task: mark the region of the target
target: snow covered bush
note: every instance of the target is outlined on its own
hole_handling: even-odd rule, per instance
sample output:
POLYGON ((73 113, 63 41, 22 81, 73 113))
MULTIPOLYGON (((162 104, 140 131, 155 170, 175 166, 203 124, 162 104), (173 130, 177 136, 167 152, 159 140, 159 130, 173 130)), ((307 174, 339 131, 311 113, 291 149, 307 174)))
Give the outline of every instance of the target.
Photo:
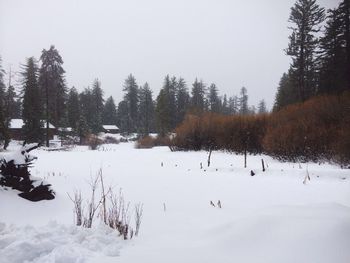
POLYGON ((31 201, 50 200, 55 198, 55 193, 51 188, 51 184, 45 184, 42 180, 35 178, 31 177, 28 169, 32 164, 36 157, 28 153, 40 146, 37 144, 29 144, 25 145, 18 150, 6 155, 0 159, 0 186, 7 187, 20 191, 19 196, 31 201))

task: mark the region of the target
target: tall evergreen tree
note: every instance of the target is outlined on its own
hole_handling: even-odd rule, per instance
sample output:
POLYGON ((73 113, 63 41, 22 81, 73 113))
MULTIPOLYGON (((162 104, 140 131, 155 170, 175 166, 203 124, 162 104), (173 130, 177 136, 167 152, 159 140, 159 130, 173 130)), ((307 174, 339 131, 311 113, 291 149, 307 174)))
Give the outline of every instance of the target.
POLYGON ((221 103, 220 99, 218 95, 218 90, 215 84, 211 84, 209 88, 208 98, 209 110, 211 112, 215 113, 219 113, 221 109, 221 103))
POLYGON ((4 76, 5 72, 2 67, 2 61, 0 56, 0 141, 4 141, 4 148, 6 149, 8 145, 9 141, 9 139, 8 126, 6 125, 5 106, 5 89, 4 76))
POLYGON ((78 135, 80 140, 80 144, 83 144, 84 140, 90 132, 90 130, 86 119, 84 115, 82 113, 79 117, 79 120, 77 124, 76 131, 77 135, 78 135))
POLYGON ((49 140, 48 133, 49 127, 48 123, 50 122, 54 125, 58 127, 64 122, 65 115, 66 89, 64 74, 65 72, 62 66, 63 62, 62 58, 55 47, 52 45, 49 50, 43 50, 40 58, 41 62, 41 66, 39 72, 39 86, 40 84, 42 98, 41 99, 44 105, 45 111, 44 115, 46 120, 46 145, 49 146, 49 140))
MULTIPOLYGON (((171 129, 174 129, 176 127, 177 123, 176 119, 177 115, 177 104, 176 97, 178 85, 178 81, 177 81, 175 76, 173 76, 170 80, 169 86, 165 88, 167 92, 168 100, 169 113, 170 123, 171 129)), ((165 78, 169 78, 169 76, 168 76, 165 78)))
POLYGON ((228 101, 227 96, 228 95, 224 94, 221 107, 221 113, 225 115, 229 115, 230 113, 230 111, 228 101))
POLYGON ((242 87, 240 91, 239 104, 240 104, 239 113, 243 115, 245 115, 249 114, 248 99, 247 89, 244 87, 242 87))
POLYGON ((162 94, 166 97, 167 105, 167 111, 168 116, 165 117, 168 119, 169 129, 173 129, 175 128, 177 123, 176 119, 177 113, 177 104, 176 97, 178 85, 178 83, 175 77, 170 78, 169 74, 164 79, 163 85, 162 88, 164 94, 162 94))
POLYGON ((100 81, 96 78, 93 83, 92 91, 91 96, 92 94, 92 105, 93 113, 90 117, 91 121, 91 125, 90 127, 92 131, 92 132, 96 134, 102 130, 102 116, 104 107, 103 90, 102 90, 100 81))
POLYGON ((27 60, 21 73, 22 77, 23 108, 22 116, 24 124, 24 134, 26 142, 40 142, 43 138, 43 132, 42 128, 43 124, 41 123, 42 111, 41 101, 37 98, 40 98, 40 91, 38 83, 38 66, 36 61, 34 57, 27 58, 27 60))
POLYGON ((110 96, 106 101, 104 105, 102 118, 103 122, 103 124, 108 125, 116 125, 117 123, 117 111, 116 106, 114 100, 112 96, 110 96))
POLYGON ((340 4, 339 6, 341 19, 342 23, 343 32, 342 33, 342 37, 345 41, 346 61, 346 67, 347 85, 347 89, 350 90, 350 0, 343 0, 340 4))
POLYGON ((286 106, 297 102, 299 97, 297 93, 293 91, 295 91, 295 87, 292 82, 290 75, 291 74, 284 73, 280 80, 274 103, 273 110, 273 111, 277 111, 286 106))
POLYGON ((117 124, 121 132, 124 133, 129 132, 129 122, 128 109, 128 105, 127 101, 123 100, 120 103, 119 101, 117 112, 117 124))
POLYGON ((289 38, 289 45, 286 51, 287 55, 291 56, 292 60, 291 69, 291 77, 299 97, 299 101, 303 101, 314 95, 316 91, 316 58, 315 53, 316 53, 319 41, 316 35, 320 30, 320 24, 324 21, 325 17, 324 8, 319 7, 316 3, 316 0, 297 0, 295 4, 291 9, 291 12, 289 20, 292 24, 291 29, 292 29, 292 33, 289 38))
POLYGON ((148 135, 150 132, 154 130, 154 118, 155 114, 154 103, 152 97, 152 92, 147 82, 141 87, 140 86, 139 95, 139 129, 140 133, 144 135, 148 135))
POLYGON ((237 96, 233 96, 229 98, 228 102, 229 114, 234 115, 238 113, 239 109, 239 100, 237 96))
POLYGON ((5 124, 7 126, 9 126, 11 119, 15 117, 16 113, 16 107, 17 107, 16 103, 16 99, 17 95, 13 86, 11 84, 7 89, 5 93, 5 99, 4 103, 5 117, 6 115, 5 124))
POLYGON ((79 95, 75 87, 72 87, 69 92, 68 94, 67 105, 67 114, 68 124, 76 133, 77 131, 78 125, 80 118, 81 113, 80 106, 79 95))
POLYGON ((191 94, 192 92, 191 103, 191 110, 195 112, 201 113, 202 112, 205 110, 205 92, 206 88, 203 82, 196 79, 194 83, 192 85, 192 89, 191 94))
POLYGON ((127 119, 126 130, 128 133, 135 132, 137 131, 138 125, 137 120, 138 122, 138 85, 137 85, 135 77, 131 74, 130 74, 125 81, 123 91, 125 92, 124 99, 125 103, 126 101, 127 109, 127 119))
POLYGON ((341 5, 337 8, 328 10, 327 21, 325 28, 325 32, 320 42, 321 52, 320 74, 319 93, 340 93, 349 87, 348 82, 349 78, 348 76, 346 38, 346 22, 341 3, 341 5))
POLYGON ((189 93, 184 79, 183 78, 179 78, 177 83, 176 96, 177 107, 176 112, 177 115, 176 120, 176 125, 180 124, 184 119, 186 113, 189 107, 190 99, 189 93))
POLYGON ((260 114, 264 114, 268 112, 267 110, 266 103, 264 99, 260 100, 260 101, 258 105, 258 113, 260 114))
POLYGON ((169 109, 168 105, 169 105, 168 99, 169 99, 166 89, 162 88, 159 93, 157 97, 156 108, 155 110, 156 114, 156 121, 158 133, 162 136, 166 135, 171 129, 171 122, 169 116, 170 116, 169 109))

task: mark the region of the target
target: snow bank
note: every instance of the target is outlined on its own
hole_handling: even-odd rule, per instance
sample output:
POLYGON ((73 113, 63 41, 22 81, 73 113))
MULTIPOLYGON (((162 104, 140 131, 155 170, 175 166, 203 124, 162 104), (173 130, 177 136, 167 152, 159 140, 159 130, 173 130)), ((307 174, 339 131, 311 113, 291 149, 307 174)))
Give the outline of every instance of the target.
POLYGON ((111 259, 118 256, 123 241, 118 237, 117 232, 104 225, 100 225, 94 229, 90 229, 75 227, 69 227, 51 222, 44 227, 38 228, 30 226, 17 227, 0 223, 0 253, 1 257, 0 261, 3 263, 21 263, 25 262, 36 263, 78 263, 105 260, 111 259))

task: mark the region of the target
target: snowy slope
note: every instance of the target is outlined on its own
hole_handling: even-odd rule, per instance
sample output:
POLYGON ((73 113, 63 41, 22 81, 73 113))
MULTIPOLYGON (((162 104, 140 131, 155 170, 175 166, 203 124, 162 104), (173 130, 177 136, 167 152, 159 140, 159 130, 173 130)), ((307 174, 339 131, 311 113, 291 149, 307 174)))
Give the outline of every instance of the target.
POLYGON ((32 203, 18 197, 14 192, 0 190, 0 262, 22 262, 26 254, 28 262, 326 262, 350 262, 350 251, 348 247, 350 240, 350 172, 328 164, 301 164, 281 163, 266 156, 248 156, 248 168, 243 168, 243 156, 214 152, 212 156, 212 167, 200 169, 200 162, 206 165, 207 152, 170 152, 166 146, 152 149, 134 149, 133 143, 122 143, 117 145, 104 145, 101 151, 91 151, 84 147, 77 147, 69 152, 50 152, 38 150, 32 152, 39 158, 32 169, 32 175, 41 177, 51 183, 57 195, 55 200, 32 203), (114 232, 100 225, 98 218, 92 230, 73 227, 73 206, 67 195, 80 188, 85 196, 89 194, 88 180, 102 167, 106 185, 110 185, 117 189, 122 188, 125 198, 133 203, 143 202, 144 206, 144 216, 139 237, 125 242, 114 232), (264 174, 261 170, 261 157, 269 166, 264 174), (307 168, 312 181, 303 184, 307 168), (219 199, 222 205, 221 209, 210 205, 210 201, 216 204, 219 199), (257 173, 254 177, 250 177, 250 169, 257 173))

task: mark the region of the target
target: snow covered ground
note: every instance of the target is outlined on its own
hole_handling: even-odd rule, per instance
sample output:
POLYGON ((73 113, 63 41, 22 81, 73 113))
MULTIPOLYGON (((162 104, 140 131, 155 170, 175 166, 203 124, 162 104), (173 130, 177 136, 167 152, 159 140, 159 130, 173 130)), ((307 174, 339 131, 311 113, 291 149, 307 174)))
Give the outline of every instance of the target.
POLYGON ((210 168, 206 168, 207 152, 171 152, 166 146, 152 149, 134 149, 133 143, 121 143, 117 145, 103 145, 99 151, 92 151, 82 146, 66 152, 32 151, 39 158, 31 170, 33 176, 40 177, 48 181, 56 192, 56 200, 33 203, 19 197, 12 191, 0 189, 0 263, 45 262, 177 262, 279 262, 350 263, 350 171, 328 164, 305 164, 281 163, 266 156, 248 156, 248 168, 243 168, 243 156, 217 152, 212 153, 212 164, 210 168), (116 232, 100 223, 98 218, 91 230, 74 227, 73 205, 66 194, 80 188, 84 196, 89 197, 89 178, 94 175, 102 167, 106 185, 122 190, 126 199, 133 204, 140 202, 144 203, 144 214, 139 236, 131 240, 124 241, 116 232), (261 172, 261 157, 268 165, 266 173, 261 172), (308 169, 312 181, 302 184, 308 169), (221 209, 217 207, 219 199, 222 205, 221 209), (250 176, 251 169, 255 172, 255 176, 250 176), (204 169, 199 169, 202 161, 204 169), (210 205, 211 201, 217 206, 210 205))

